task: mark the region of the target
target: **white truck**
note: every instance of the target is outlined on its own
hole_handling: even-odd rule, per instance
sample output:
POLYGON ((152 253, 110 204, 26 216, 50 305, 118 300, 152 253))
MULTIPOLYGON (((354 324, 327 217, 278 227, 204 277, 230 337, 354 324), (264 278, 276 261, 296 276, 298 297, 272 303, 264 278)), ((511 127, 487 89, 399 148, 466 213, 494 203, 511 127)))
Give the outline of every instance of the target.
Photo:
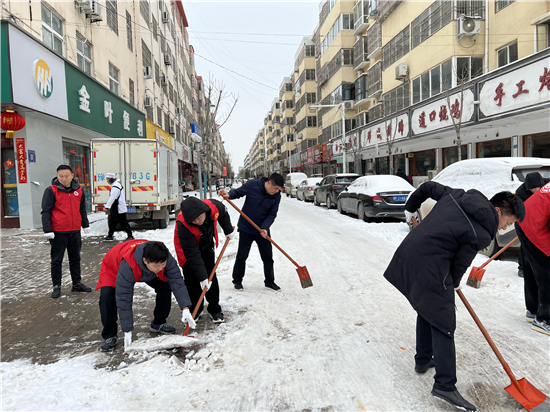
POLYGON ((155 229, 165 229, 169 223, 170 213, 179 211, 182 198, 182 194, 178 180, 178 159, 176 151, 160 141, 140 138, 125 138, 121 139, 105 138, 91 139, 92 169, 92 204, 95 211, 103 211, 109 197, 110 186, 106 180, 106 173, 114 173, 124 187, 128 211, 127 216, 129 221, 152 222, 155 229))

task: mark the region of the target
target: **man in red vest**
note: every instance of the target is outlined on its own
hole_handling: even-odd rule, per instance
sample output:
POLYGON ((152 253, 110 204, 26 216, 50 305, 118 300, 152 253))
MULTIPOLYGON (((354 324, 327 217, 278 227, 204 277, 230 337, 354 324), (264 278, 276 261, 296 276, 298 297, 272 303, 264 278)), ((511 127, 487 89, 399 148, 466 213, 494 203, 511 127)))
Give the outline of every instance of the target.
MULTIPOLYGON (((194 197, 190 197, 182 202, 180 212, 177 218, 174 237, 174 244, 179 264, 182 268, 183 275, 185 280, 192 304, 190 310, 194 311, 204 287, 208 288, 205 298, 209 301, 207 309, 215 323, 224 322, 224 316, 219 301, 219 286, 217 277, 214 275, 212 282, 208 282, 208 278, 215 265, 215 249, 218 245, 217 221, 227 237, 226 242, 234 236, 234 229, 231 224, 230 217, 224 205, 219 201, 212 199, 201 200, 194 197)), ((203 302, 201 302, 198 314, 203 311, 203 302)))
POLYGON ((45 236, 51 243, 51 272, 53 287, 52 298, 59 298, 61 294, 62 262, 66 249, 68 253, 70 270, 73 286, 71 292, 91 292, 91 289, 81 282, 80 254, 82 243, 80 231, 82 227, 85 234, 89 233, 89 222, 87 218, 85 195, 78 182, 74 180, 74 174, 71 167, 67 165, 60 165, 57 169, 56 177, 52 179, 51 186, 44 191, 42 202, 42 223, 45 236))
POLYGON ((550 184, 549 182, 525 201, 526 215, 524 220, 516 226, 516 231, 521 243, 520 253, 523 264, 525 300, 528 312, 536 315, 534 319, 527 318, 533 330, 550 335, 550 184))
POLYGON ((96 290, 101 289, 99 303, 102 323, 103 327, 102 334, 104 341, 101 347, 101 351, 111 351, 118 342, 117 331, 117 310, 119 315, 122 330, 125 334, 124 344, 126 349, 132 341, 133 317, 132 306, 135 282, 143 282, 155 290, 156 296, 156 305, 154 311, 154 318, 150 326, 150 331, 158 333, 175 333, 175 328, 166 323, 171 307, 172 291, 182 311, 182 321, 187 321, 190 327, 195 328, 195 323, 188 308, 191 303, 186 287, 177 263, 163 243, 140 239, 122 242, 107 252, 102 261, 99 279, 96 290))

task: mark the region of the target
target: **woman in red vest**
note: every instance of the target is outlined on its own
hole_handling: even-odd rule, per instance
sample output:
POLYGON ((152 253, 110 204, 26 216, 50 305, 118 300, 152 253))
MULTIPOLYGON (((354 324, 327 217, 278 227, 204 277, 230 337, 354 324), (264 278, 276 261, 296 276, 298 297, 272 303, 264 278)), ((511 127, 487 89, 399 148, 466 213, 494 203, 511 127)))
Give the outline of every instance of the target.
MULTIPOLYGON (((192 304, 190 309, 192 313, 205 286, 208 290, 205 296, 208 303, 207 311, 211 314, 214 323, 224 322, 224 316, 219 301, 219 286, 217 277, 214 275, 212 282, 208 282, 208 278, 215 265, 215 248, 218 244, 217 222, 219 222, 228 240, 234 236, 234 230, 228 212, 222 203, 213 199, 200 200, 194 197, 190 197, 182 202, 181 209, 176 222, 174 242, 179 265, 181 266, 184 277, 192 304)), ((202 301, 197 315, 202 312, 203 306, 202 301)))

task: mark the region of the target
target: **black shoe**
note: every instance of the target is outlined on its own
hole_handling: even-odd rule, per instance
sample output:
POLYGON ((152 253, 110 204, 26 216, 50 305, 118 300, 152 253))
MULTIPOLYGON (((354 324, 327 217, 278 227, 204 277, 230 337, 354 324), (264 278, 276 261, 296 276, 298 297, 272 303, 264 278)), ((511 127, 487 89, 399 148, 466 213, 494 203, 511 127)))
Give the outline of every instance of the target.
POLYGON ((153 332, 168 334, 172 334, 175 333, 176 329, 172 326, 166 323, 161 325, 158 325, 151 323, 150 327, 150 331, 153 332))
POLYGON ((524 276, 524 274, 523 269, 518 269, 518 276, 523 278, 524 276))
POLYGON ((114 240, 113 236, 107 235, 109 236, 104 237, 104 240, 110 241, 114 240))
POLYGON ((433 359, 431 359, 428 363, 424 365, 420 365, 416 364, 415 367, 415 372, 419 374, 423 374, 427 372, 429 369, 434 367, 435 365, 435 363, 433 359))
POLYGON ((88 287, 82 283, 76 283, 78 284, 73 284, 71 291, 74 292, 90 292, 93 290, 89 287, 88 287))
POLYGON ((446 391, 442 391, 437 389, 433 389, 431 393, 433 396, 446 401, 456 407, 468 411, 475 411, 477 410, 475 406, 464 399, 457 390, 448 392, 446 391))
POLYGON ((274 283, 269 283, 271 284, 265 284, 265 287, 269 288, 275 291, 277 291, 281 289, 279 286, 274 283))
POLYGON ((51 295, 52 298, 60 298, 61 294, 61 287, 60 285, 56 285, 53 287, 53 291, 51 295))
POLYGON ((118 340, 117 336, 111 338, 105 339, 100 348, 101 351, 105 352, 112 351, 116 345, 118 341, 118 340))
POLYGON ((135 238, 131 235, 129 235, 125 240, 125 241, 134 240, 135 238))
POLYGON ((234 288, 237 290, 243 291, 243 287, 242 283, 238 282, 240 283, 234 283, 234 288))
POLYGON ((220 312, 218 313, 210 315, 212 316, 213 323, 222 323, 226 320, 224 320, 224 316, 222 312, 220 312))

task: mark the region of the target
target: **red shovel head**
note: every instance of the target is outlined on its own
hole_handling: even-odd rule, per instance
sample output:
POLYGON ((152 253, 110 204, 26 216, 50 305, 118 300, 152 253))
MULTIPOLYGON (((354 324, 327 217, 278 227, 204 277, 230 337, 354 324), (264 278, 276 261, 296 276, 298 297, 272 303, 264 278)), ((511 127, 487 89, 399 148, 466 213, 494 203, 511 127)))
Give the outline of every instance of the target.
POLYGON ((311 278, 306 267, 304 266, 300 266, 296 269, 298 274, 298 275, 301 282, 302 288, 305 288, 313 286, 311 278))
POLYGON ((548 411, 550 402, 545 395, 524 378, 517 380, 520 387, 521 391, 512 384, 504 389, 525 408, 530 411, 548 411), (541 406, 538 409, 537 406, 541 406))
POLYGON ((467 285, 476 288, 480 288, 482 279, 485 272, 485 269, 477 268, 478 267, 473 267, 470 273, 469 277, 467 281, 467 285))

